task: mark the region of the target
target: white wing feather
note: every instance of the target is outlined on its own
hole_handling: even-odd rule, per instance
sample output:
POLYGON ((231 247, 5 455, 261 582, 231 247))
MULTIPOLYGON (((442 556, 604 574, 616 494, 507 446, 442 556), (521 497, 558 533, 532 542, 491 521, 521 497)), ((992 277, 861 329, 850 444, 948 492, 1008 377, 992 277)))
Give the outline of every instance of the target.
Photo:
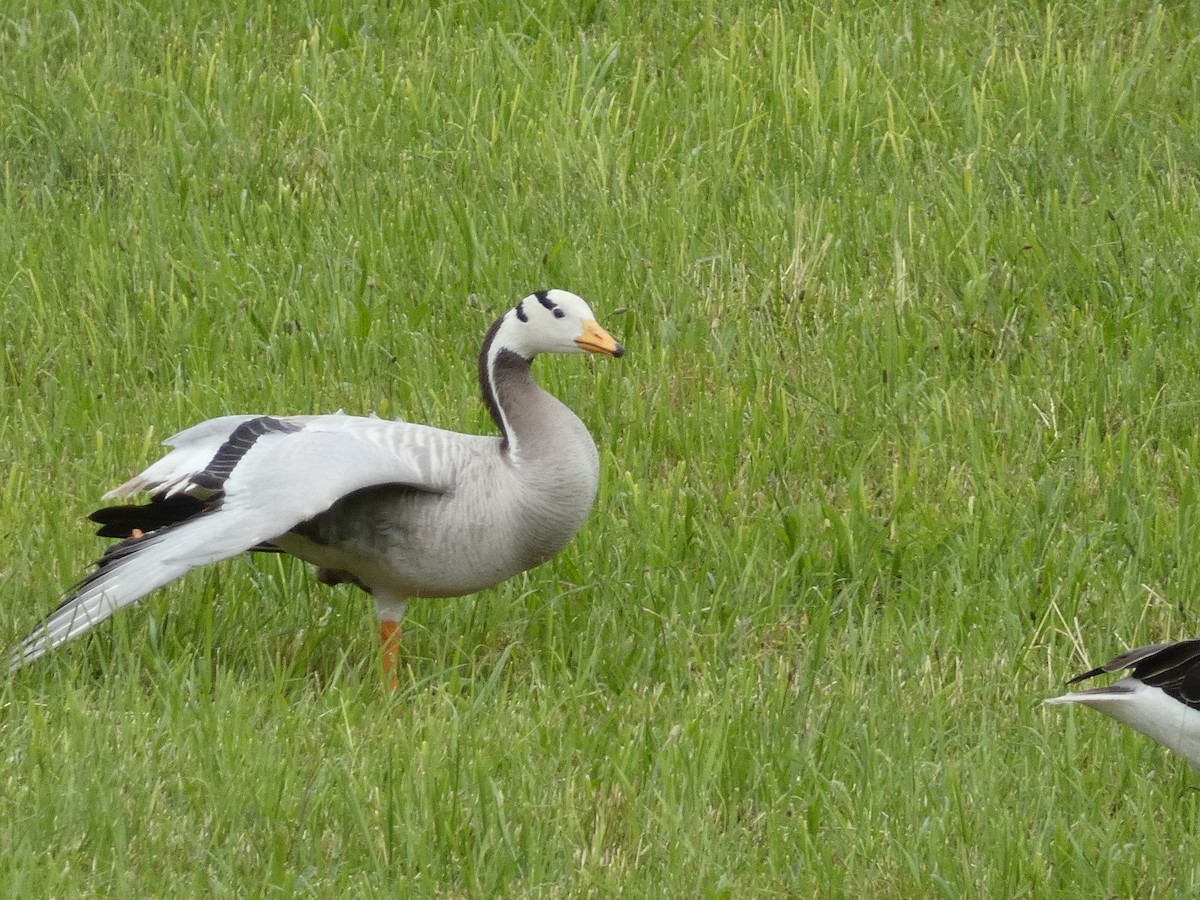
MULTIPOLYGON (((198 493, 190 480, 203 470, 238 426, 251 420, 262 418, 262 414, 241 414, 218 417, 199 423, 173 435, 162 442, 163 446, 172 447, 172 451, 133 478, 104 494, 102 500, 108 500, 131 496, 141 492, 161 493, 168 498, 180 492, 198 493)), ((288 417, 282 420, 297 424, 323 419, 350 420, 355 417, 344 416, 340 411, 329 416, 303 416, 288 417)))

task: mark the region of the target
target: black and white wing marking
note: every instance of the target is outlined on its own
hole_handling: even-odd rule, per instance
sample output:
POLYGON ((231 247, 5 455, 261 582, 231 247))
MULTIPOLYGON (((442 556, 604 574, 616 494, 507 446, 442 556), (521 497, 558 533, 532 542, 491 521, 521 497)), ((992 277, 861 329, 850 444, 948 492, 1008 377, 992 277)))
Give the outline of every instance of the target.
POLYGON ((1130 674, 1107 686, 1082 690, 1047 699, 1048 704, 1077 704, 1090 707, 1123 723, 1185 758, 1194 767, 1200 771, 1200 638, 1175 643, 1150 645, 1130 650, 1107 663, 1072 679, 1071 685, 1102 674, 1130 670, 1130 674))
POLYGON ((102 500, 109 500, 133 495, 142 492, 149 492, 160 498, 170 497, 184 490, 195 476, 206 468, 221 447, 240 424, 264 417, 259 415, 232 415, 207 420, 167 438, 162 444, 173 449, 134 477, 104 494, 102 500))
POLYGON ((1075 684, 1102 674, 1131 670, 1131 676, 1145 685, 1161 689, 1170 698, 1192 709, 1200 711, 1200 639, 1190 639, 1172 643, 1154 644, 1136 648, 1118 656, 1106 664, 1075 677, 1067 684, 1075 684))
POLYGON ((165 500, 181 492, 204 502, 193 513, 158 530, 114 544, 89 575, 68 592, 60 606, 8 656, 11 669, 30 662, 195 567, 229 558, 268 542, 321 513, 347 494, 376 485, 402 485, 439 494, 452 489, 451 467, 438 464, 454 451, 446 445, 463 436, 418 425, 339 415, 275 419, 253 416, 228 417, 201 424, 170 439, 176 449, 141 474, 105 496, 124 496, 144 489, 165 500))

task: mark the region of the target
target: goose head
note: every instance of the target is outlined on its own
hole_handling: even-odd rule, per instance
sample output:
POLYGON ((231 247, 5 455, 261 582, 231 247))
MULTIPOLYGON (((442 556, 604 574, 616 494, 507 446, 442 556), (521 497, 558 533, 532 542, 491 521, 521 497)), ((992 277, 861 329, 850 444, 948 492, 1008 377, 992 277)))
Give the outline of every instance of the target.
POLYGON ((493 346, 516 354, 528 361, 539 353, 592 353, 618 357, 623 355, 624 349, 598 322, 584 298, 564 290, 551 289, 536 292, 524 298, 497 323, 493 346))
POLYGON ((596 451, 581 422, 564 405, 565 423, 561 418, 554 424, 545 419, 547 407, 536 400, 544 394, 530 376, 530 362, 539 353, 589 353, 620 357, 625 350, 597 321, 588 304, 580 297, 567 291, 553 289, 534 292, 495 321, 484 340, 479 359, 479 378, 484 401, 502 436, 502 448, 514 460, 519 457, 518 446, 527 440, 544 446, 556 428, 571 431, 576 425, 584 435, 593 456, 596 451))

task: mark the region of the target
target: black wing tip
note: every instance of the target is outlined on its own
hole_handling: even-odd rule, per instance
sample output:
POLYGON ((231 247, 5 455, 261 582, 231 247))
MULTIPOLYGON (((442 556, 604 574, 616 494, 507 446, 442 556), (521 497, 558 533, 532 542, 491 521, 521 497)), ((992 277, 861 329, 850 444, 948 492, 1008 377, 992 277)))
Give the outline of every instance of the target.
POLYGON ((1110 670, 1102 666, 1091 670, 1071 678, 1066 684, 1070 686, 1100 675, 1110 670))
POLYGON ((88 516, 89 520, 101 526, 96 532, 98 537, 121 539, 137 538, 186 521, 203 512, 213 504, 213 499, 204 500, 185 494, 176 494, 169 497, 160 494, 154 496, 149 503, 110 506, 97 509, 88 516))

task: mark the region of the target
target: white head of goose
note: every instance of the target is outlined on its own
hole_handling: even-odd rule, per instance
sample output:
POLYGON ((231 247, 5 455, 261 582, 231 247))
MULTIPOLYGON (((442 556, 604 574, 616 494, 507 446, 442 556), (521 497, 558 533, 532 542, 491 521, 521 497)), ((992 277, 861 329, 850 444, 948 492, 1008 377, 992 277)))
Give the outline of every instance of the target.
POLYGON ((1132 728, 1185 758, 1195 769, 1200 770, 1200 638, 1171 643, 1155 644, 1129 650, 1103 665, 1073 678, 1068 684, 1074 684, 1102 674, 1131 670, 1131 674, 1107 686, 1078 691, 1045 700, 1049 704, 1079 704, 1093 708, 1132 728))
POLYGON ((550 559, 572 539, 588 515, 596 493, 599 468, 597 450, 585 426, 568 407, 536 385, 529 367, 536 353, 591 353, 620 357, 624 349, 598 323, 584 299, 566 291, 550 290, 531 294, 498 319, 487 333, 478 362, 483 397, 501 435, 470 435, 399 421, 342 415, 287 416, 239 415, 207 420, 164 441, 172 452, 103 497, 110 500, 148 491, 147 503, 104 507, 91 515, 100 536, 118 538, 87 576, 70 589, 56 610, 8 655, 11 669, 28 663, 194 568, 253 550, 285 552, 312 563, 321 582, 355 584, 373 597, 384 643, 384 668, 394 673, 399 623, 409 598, 459 596, 482 590, 550 559))

